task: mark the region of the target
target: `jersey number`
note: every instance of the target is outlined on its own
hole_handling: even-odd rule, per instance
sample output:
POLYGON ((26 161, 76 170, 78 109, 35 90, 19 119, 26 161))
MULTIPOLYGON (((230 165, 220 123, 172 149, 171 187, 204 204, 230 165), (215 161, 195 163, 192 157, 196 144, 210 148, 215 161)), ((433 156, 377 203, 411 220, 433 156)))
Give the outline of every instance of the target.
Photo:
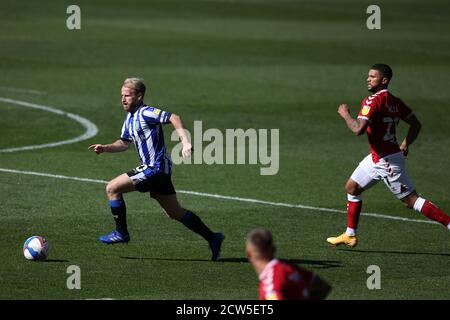
POLYGON ((384 117, 383 120, 384 123, 388 123, 387 124, 386 132, 383 138, 384 141, 389 141, 393 143, 396 143, 395 130, 395 125, 398 123, 399 119, 400 118, 384 117))
POLYGON ((136 173, 137 172, 142 172, 148 168, 148 166, 146 165, 141 165, 135 168, 136 173))

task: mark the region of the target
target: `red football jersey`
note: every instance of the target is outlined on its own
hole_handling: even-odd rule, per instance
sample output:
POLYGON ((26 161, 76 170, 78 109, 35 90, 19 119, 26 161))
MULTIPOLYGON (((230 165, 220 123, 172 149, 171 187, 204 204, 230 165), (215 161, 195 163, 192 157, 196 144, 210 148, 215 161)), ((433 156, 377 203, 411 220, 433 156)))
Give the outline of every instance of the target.
POLYGON ((396 136, 396 126, 400 119, 405 119, 412 115, 412 110, 402 102, 402 100, 394 96, 386 88, 368 97, 363 100, 361 109, 358 115, 358 118, 369 120, 369 125, 366 132, 368 136, 373 162, 377 163, 379 159, 386 156, 400 151, 396 136))
POLYGON ((292 263, 276 259, 269 262, 259 276, 259 300, 310 300, 309 288, 315 276, 314 273, 307 271, 292 263))

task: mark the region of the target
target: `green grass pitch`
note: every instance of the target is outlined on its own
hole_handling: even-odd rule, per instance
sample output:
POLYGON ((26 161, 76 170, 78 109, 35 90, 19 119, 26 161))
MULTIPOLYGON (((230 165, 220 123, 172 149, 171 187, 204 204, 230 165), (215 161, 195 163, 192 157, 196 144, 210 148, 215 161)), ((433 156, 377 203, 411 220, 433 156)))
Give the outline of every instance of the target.
MULTIPOLYGON (((136 151, 98 156, 86 149, 90 143, 110 143, 119 136, 124 114, 120 104, 120 85, 127 76, 142 76, 150 88, 146 101, 181 115, 190 130, 195 120, 203 120, 203 128, 257 128, 280 129, 280 167, 277 176, 260 176, 260 165, 175 165, 173 179, 176 189, 277 202, 345 210, 346 196, 343 185, 358 163, 369 151, 366 137, 355 138, 335 112, 339 103, 349 103, 354 115, 367 93, 364 86, 369 65, 379 62, 391 64, 395 73, 390 89, 414 109, 424 128, 417 142, 411 148, 406 166, 419 192, 450 213, 450 125, 450 3, 446 1, 380 1, 382 30, 367 30, 366 25, 368 1, 352 0, 286 1, 282 0, 178 1, 76 1, 81 9, 81 30, 66 29, 67 8, 73 1, 0 1, 0 97, 49 106, 87 118, 99 128, 98 134, 89 140, 57 147, 0 154, 0 168, 102 180, 108 180, 138 165, 136 151)), ((290 259, 328 280, 334 287, 329 299, 450 299, 450 233, 439 225, 361 216, 358 247, 352 249, 329 247, 324 240, 345 230, 346 214, 210 198, 178 193, 182 205, 195 211, 212 229, 223 231, 226 236, 220 262, 211 262, 207 244, 180 224, 165 217, 158 205, 145 194, 126 194, 131 241, 128 245, 106 246, 98 242, 96 237, 112 230, 113 223, 102 184, 0 171, 0 299, 257 299, 257 277, 244 255, 245 235, 254 227, 268 227, 273 232, 280 258, 290 259), (24 259, 21 248, 27 236, 44 235, 52 246, 48 262, 34 263, 24 259), (368 290, 366 269, 373 264, 381 268, 381 290, 368 290), (67 269, 72 264, 81 268, 81 290, 67 290, 67 269)), ((68 140, 84 133, 80 124, 59 115, 0 102, 0 149, 68 140)), ((419 213, 405 209, 381 183, 366 193, 363 211, 425 221, 419 213)), ((172 147, 170 126, 165 128, 167 144, 172 147)), ((406 133, 402 125, 398 138, 406 133)))

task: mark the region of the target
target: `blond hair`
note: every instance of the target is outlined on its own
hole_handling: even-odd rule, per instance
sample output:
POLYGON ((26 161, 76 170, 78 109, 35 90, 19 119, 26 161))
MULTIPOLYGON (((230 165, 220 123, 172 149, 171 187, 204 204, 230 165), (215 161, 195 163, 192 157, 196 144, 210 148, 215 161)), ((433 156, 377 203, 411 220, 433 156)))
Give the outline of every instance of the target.
POLYGON ((143 81, 143 79, 135 77, 131 77, 124 80, 123 86, 131 88, 135 91, 137 95, 141 95, 144 96, 146 91, 146 87, 143 81))

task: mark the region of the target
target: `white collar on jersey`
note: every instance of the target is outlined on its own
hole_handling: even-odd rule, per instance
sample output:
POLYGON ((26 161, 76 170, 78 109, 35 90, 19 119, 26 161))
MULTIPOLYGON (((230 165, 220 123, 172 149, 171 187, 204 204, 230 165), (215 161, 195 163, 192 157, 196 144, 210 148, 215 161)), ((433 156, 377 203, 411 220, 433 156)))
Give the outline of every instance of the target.
POLYGON ((278 261, 278 259, 274 258, 265 266, 263 270, 260 274, 259 276, 259 280, 263 280, 267 275, 273 267, 278 261))

